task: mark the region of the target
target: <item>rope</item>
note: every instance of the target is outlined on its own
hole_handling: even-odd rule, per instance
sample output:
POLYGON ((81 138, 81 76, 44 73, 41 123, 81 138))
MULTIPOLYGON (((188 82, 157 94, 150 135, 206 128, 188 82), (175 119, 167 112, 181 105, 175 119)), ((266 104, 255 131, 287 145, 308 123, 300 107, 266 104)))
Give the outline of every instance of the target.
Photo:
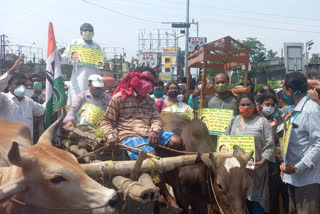
MULTIPOLYGON (((170 151, 183 154, 197 154, 197 152, 194 152, 182 151, 170 148, 160 145, 157 145, 157 147, 168 150, 169 151, 170 151)), ((134 147, 134 148, 138 148, 148 145, 152 146, 148 143, 143 143, 145 144, 141 144, 134 147)))
POLYGON ((92 152, 86 154, 78 157, 77 159, 80 160, 78 159, 83 159, 85 157, 95 155, 95 154, 104 150, 109 149, 107 148, 109 147, 106 146, 102 147, 92 152))
POLYGON ((98 207, 92 208, 49 208, 41 207, 29 204, 28 204, 25 202, 19 200, 15 198, 11 198, 10 200, 11 200, 15 203, 20 204, 18 205, 34 208, 38 210, 51 210, 56 212, 69 211, 75 211, 88 210, 92 210, 106 207, 108 205, 103 205, 98 207))
POLYGON ((223 214, 224 214, 224 213, 217 199, 217 198, 214 188, 212 180, 212 175, 209 171, 210 175, 209 173, 210 186, 214 196, 216 202, 219 208, 220 213, 223 214))
POLYGON ((158 175, 157 175, 159 167, 158 166, 156 161, 151 158, 150 158, 148 159, 147 159, 149 163, 150 167, 150 172, 152 179, 152 181, 156 184, 158 184, 160 181, 160 179, 158 175))
POLYGON ((157 145, 159 148, 166 149, 166 150, 178 153, 187 154, 198 154, 198 152, 194 152, 182 151, 166 147, 161 145, 157 145))
MULTIPOLYGON (((120 146, 126 149, 132 150, 140 152, 142 152, 142 150, 134 147, 127 146, 122 144, 117 144, 120 146)), ((147 153, 147 157, 148 156, 152 158, 159 159, 161 158, 157 156, 149 153, 147 153)))
POLYGON ((109 161, 106 161, 108 168, 108 172, 111 172, 109 173, 108 174, 110 178, 115 174, 115 169, 114 162, 111 160, 107 160, 109 161))

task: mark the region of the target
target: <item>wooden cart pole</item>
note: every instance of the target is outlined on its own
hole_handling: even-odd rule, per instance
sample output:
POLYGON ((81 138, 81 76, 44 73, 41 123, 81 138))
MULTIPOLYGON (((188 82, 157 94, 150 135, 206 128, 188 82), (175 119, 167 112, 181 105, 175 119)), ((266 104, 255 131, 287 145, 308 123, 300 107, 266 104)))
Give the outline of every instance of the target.
POLYGON ((190 85, 189 87, 190 83, 190 67, 188 67, 187 76, 186 90, 186 93, 189 93, 190 85))
POLYGON ((245 72, 244 83, 244 87, 247 87, 248 73, 248 64, 245 64, 245 72))
POLYGON ((205 56, 204 57, 203 63, 202 78, 202 82, 200 94, 200 101, 199 108, 202 108, 203 106, 204 98, 205 94, 204 92, 206 88, 206 80, 207 66, 207 62, 205 56))

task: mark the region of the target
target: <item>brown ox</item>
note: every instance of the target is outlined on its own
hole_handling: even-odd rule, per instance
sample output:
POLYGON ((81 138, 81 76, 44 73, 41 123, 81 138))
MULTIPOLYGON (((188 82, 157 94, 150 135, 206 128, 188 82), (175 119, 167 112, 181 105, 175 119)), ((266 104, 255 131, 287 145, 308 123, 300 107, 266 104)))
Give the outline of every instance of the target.
POLYGON ((58 125, 58 121, 51 126, 40 138, 36 145, 31 146, 31 141, 29 129, 21 123, 0 120, 0 162, 2 167, 0 171, 0 214, 9 213, 17 214, 60 213, 103 213, 108 214, 115 213, 118 199, 114 190, 103 187, 88 176, 82 169, 73 155, 51 145, 52 137, 58 125))
MULTIPOLYGON (((252 155, 252 153, 245 153, 237 146, 234 152, 216 153, 209 158, 203 155, 201 158, 204 163, 183 167, 178 170, 178 175, 171 175, 167 176, 168 183, 172 185, 177 201, 186 214, 190 204, 195 214, 201 214, 208 213, 208 204, 211 204, 210 209, 212 208, 215 213, 219 213, 218 204, 224 214, 245 214, 245 205, 246 195, 249 184, 249 178, 246 169, 246 163, 252 155), (217 201, 212 193, 210 185, 210 174, 211 172, 214 191, 217 201), (170 179, 178 176, 180 179, 170 179)), ((205 153, 214 151, 213 145, 206 126, 201 120, 195 119, 191 121, 186 117, 173 113, 166 113, 161 115, 161 119, 165 130, 171 130, 182 137, 186 151, 205 153)))

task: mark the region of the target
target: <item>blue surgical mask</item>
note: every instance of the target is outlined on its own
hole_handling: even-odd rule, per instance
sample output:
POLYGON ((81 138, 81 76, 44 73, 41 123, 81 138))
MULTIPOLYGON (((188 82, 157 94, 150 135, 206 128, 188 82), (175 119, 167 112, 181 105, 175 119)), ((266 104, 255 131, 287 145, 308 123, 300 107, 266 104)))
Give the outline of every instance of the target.
POLYGON ((25 89, 24 97, 25 96, 26 96, 30 98, 34 95, 34 90, 29 89, 25 89))
POLYGON ((26 89, 24 85, 21 85, 17 87, 14 91, 15 92, 13 92, 15 96, 19 97, 23 97, 25 95, 25 91, 26 89))
POLYGON ((163 97, 164 93, 164 91, 162 90, 154 90, 153 92, 155 97, 160 98, 158 97, 163 97))
POLYGON ((298 91, 295 92, 293 96, 294 97, 287 97, 285 93, 285 91, 283 91, 283 97, 285 102, 289 105, 293 105, 295 99, 295 95, 299 93, 300 93, 302 92, 298 90, 298 91))

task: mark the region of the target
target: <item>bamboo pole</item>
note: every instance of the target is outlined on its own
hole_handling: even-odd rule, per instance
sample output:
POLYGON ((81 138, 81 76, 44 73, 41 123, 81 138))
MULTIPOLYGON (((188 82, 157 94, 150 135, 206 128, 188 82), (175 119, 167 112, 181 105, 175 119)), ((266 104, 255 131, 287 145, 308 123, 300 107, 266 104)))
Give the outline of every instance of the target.
MULTIPOLYGON (((140 173, 146 172, 160 173, 173 170, 180 167, 197 164, 199 159, 197 155, 184 155, 182 156, 170 157, 166 158, 154 159, 147 159, 142 162, 140 170, 140 173)), ((81 164, 81 166, 90 177, 95 177, 101 175, 101 173, 111 176, 125 176, 130 174, 134 168, 136 160, 131 160, 127 161, 112 161, 112 163, 109 161, 99 163, 81 164)), ((214 152, 213 155, 217 158, 224 157, 228 157, 232 156, 233 152, 226 152, 220 153, 214 152)), ((205 153, 204 155, 209 155, 209 153, 205 153)))

